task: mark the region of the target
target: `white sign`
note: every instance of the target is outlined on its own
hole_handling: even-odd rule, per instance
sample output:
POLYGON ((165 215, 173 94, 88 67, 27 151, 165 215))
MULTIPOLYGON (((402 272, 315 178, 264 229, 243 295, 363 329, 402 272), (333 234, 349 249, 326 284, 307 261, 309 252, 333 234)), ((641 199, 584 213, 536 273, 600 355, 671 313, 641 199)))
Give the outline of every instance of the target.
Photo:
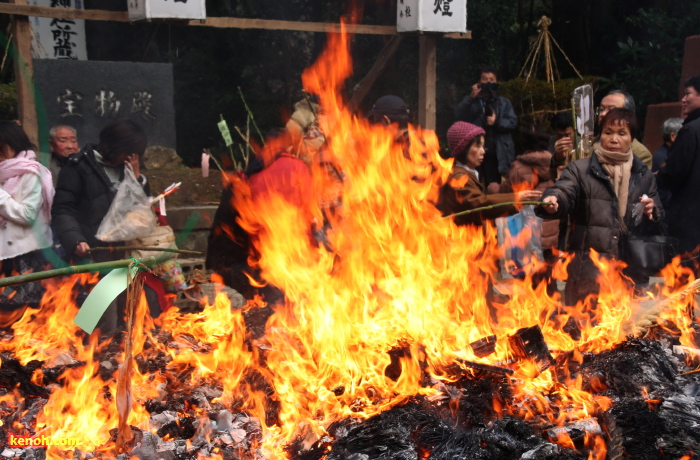
MULTIPOLYGON (((34 58, 87 60, 84 20, 80 19, 61 19, 37 17, 30 17, 29 21, 31 25, 33 37, 32 44, 32 54, 34 58)), ((29 5, 48 7, 57 7, 83 9, 83 0, 28 0, 29 5)))
POLYGON ((415 31, 432 32, 442 32, 446 33, 455 32, 465 33, 467 29, 467 0, 397 0, 397 32, 411 32, 415 31))
POLYGON ((198 19, 206 19, 206 15, 205 0, 128 0, 128 5, 129 19, 133 21, 138 20, 156 18, 198 19))

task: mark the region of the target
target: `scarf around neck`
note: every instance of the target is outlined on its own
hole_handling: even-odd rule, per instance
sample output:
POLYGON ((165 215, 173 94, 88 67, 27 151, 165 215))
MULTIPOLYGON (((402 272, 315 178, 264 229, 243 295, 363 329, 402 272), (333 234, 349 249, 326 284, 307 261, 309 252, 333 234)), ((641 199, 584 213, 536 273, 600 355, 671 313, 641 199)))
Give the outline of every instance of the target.
POLYGON ((618 199, 618 209, 619 216, 622 220, 626 213, 629 189, 629 183, 631 175, 631 169, 633 161, 633 156, 631 148, 626 152, 611 152, 606 150, 601 147, 600 143, 596 143, 594 146, 595 153, 602 167, 611 181, 616 195, 618 199))
MULTIPOLYGON (((50 171, 36 160, 36 153, 30 149, 19 153, 13 158, 0 162, 0 183, 3 189, 15 200, 22 177, 26 174, 35 174, 41 179, 42 195, 42 200, 40 212, 44 214, 48 222, 50 222, 51 212, 51 208, 55 192, 50 171)), ((7 220, 0 216, 0 223, 5 223, 7 220)))

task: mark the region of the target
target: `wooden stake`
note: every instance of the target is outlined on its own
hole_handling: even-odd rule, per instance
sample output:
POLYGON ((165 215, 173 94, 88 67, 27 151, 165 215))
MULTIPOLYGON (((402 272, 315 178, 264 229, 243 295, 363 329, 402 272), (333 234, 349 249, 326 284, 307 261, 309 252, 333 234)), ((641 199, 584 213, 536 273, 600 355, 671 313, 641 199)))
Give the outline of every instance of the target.
POLYGON ((419 94, 418 123, 422 128, 434 130, 436 127, 436 108, 435 104, 436 88, 436 36, 422 33, 419 38, 419 94))
MULTIPOLYGON (((15 77, 19 114, 19 119, 26 134, 34 145, 39 146, 39 139, 37 115, 35 100, 35 94, 33 82, 33 64, 31 48, 32 34, 28 16, 15 15, 13 19, 13 31, 15 48, 14 59, 15 77)), ((27 5, 27 0, 10 0, 14 5, 27 5)))

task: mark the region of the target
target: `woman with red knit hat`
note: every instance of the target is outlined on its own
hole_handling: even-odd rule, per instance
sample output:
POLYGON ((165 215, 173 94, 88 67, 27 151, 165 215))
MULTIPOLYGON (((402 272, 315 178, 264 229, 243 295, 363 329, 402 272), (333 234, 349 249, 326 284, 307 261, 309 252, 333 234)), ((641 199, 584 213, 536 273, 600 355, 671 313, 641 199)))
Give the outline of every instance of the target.
MULTIPOLYGON (((537 200, 541 195, 541 191, 529 190, 513 193, 486 194, 485 186, 481 182, 476 168, 483 162, 485 152, 484 147, 484 138, 485 132, 482 128, 466 122, 458 121, 449 128, 447 136, 451 157, 455 159, 452 171, 441 191, 438 203, 438 207, 444 215, 448 215, 464 211, 491 205, 509 202, 537 200)), ((480 225, 487 219, 494 219, 501 216, 514 214, 518 211, 513 204, 479 212, 455 217, 455 224, 460 225, 480 225)))

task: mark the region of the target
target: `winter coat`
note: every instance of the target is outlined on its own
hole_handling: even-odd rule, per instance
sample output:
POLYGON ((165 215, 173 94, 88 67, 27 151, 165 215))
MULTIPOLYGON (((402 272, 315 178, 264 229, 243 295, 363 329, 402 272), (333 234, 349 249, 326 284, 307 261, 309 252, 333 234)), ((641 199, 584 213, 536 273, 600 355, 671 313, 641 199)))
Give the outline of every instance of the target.
MULTIPOLYGON (((521 185, 519 190, 528 189, 543 191, 555 184, 550 175, 550 169, 552 154, 547 151, 536 151, 524 153, 518 156, 511 166, 507 178, 500 186, 500 193, 508 193, 513 192, 513 186, 521 185)), ((555 248, 558 244, 560 220, 558 219, 544 218, 542 223, 541 244, 543 249, 555 248)))
POLYGON ((21 178, 16 191, 12 197, 0 187, 0 214, 6 221, 0 225, 0 260, 5 260, 40 249, 50 247, 52 243, 50 226, 45 212, 41 212, 44 199, 42 192, 42 180, 37 174, 24 174, 21 178))
POLYGON ((693 251, 700 242, 700 186, 700 109, 696 109, 689 114, 683 123, 683 125, 669 151, 665 167, 660 170, 658 177, 661 188, 671 191, 668 213, 668 234, 679 239, 679 252, 693 251))
POLYGON ((488 126, 486 122, 485 109, 481 98, 472 98, 469 94, 459 103, 455 109, 455 115, 457 120, 467 122, 483 128, 486 132, 486 136, 495 136, 495 145, 498 162, 498 170, 501 175, 507 174, 511 164, 515 158, 515 148, 512 133, 517 126, 518 120, 511 103, 507 98, 499 96, 495 107, 496 119, 494 126, 488 126))
MULTIPOLYGON (((562 218, 570 214, 571 228, 567 245, 567 251, 588 252, 590 248, 603 255, 619 259, 623 228, 618 211, 618 200, 611 182, 595 154, 588 158, 575 161, 569 164, 555 184, 544 192, 542 199, 551 196, 557 197, 559 206, 557 212, 548 216, 562 218)), ((664 233, 661 221, 662 209, 654 176, 639 158, 633 156, 633 164, 631 170, 627 208, 624 218, 624 224, 629 234, 633 236, 655 235, 664 233), (656 205, 654 222, 643 216, 640 226, 635 226, 632 217, 632 209, 644 194, 653 199, 656 205)))
MULTIPOLYGON (((596 294, 600 288, 596 280, 599 272, 590 255, 590 249, 596 250, 603 258, 624 259, 624 240, 623 221, 629 236, 638 236, 663 234, 662 217, 663 213, 654 176, 640 159, 634 155, 630 176, 627 209, 622 223, 618 211, 618 200, 611 181, 603 169, 596 155, 594 153, 591 157, 575 161, 569 164, 553 187, 546 190, 541 198, 556 196, 559 204, 558 211, 552 215, 540 209, 541 215, 563 218, 569 214, 571 226, 568 239, 567 250, 576 253, 576 257, 567 267, 568 276, 565 293, 565 301, 567 305, 573 305, 590 294, 596 294), (639 226, 633 224, 632 212, 633 206, 638 204, 643 194, 653 199, 656 205, 652 220, 643 215, 639 226)), ((642 284, 648 282, 649 276, 638 267, 630 266, 623 271, 635 283, 642 284)))
MULTIPOLYGON (((61 244, 68 255, 72 255, 77 245, 82 242, 87 242, 90 247, 107 245, 95 237, 100 224, 108 211, 116 193, 116 189, 106 174, 102 165, 96 160, 94 148, 88 144, 80 153, 70 155, 67 164, 62 167, 58 179, 52 211, 52 227, 61 244)), ((151 192, 146 182, 144 189, 147 195, 151 192)), ((141 176, 140 180, 145 181, 145 177, 141 176)), ((120 175, 123 180, 123 170, 120 175)))
POLYGON ((634 155, 638 157, 647 167, 647 168, 651 169, 653 165, 653 158, 651 152, 640 142, 636 139, 633 140, 631 147, 634 155))
MULTIPOLYGON (((437 206, 444 216, 460 212, 495 204, 515 201, 515 195, 510 193, 486 194, 485 187, 472 172, 459 165, 455 165, 452 172, 440 190, 437 206)), ((491 220, 501 216, 515 214, 517 211, 514 205, 509 205, 455 217, 455 224, 460 225, 481 225, 487 219, 491 220)))

